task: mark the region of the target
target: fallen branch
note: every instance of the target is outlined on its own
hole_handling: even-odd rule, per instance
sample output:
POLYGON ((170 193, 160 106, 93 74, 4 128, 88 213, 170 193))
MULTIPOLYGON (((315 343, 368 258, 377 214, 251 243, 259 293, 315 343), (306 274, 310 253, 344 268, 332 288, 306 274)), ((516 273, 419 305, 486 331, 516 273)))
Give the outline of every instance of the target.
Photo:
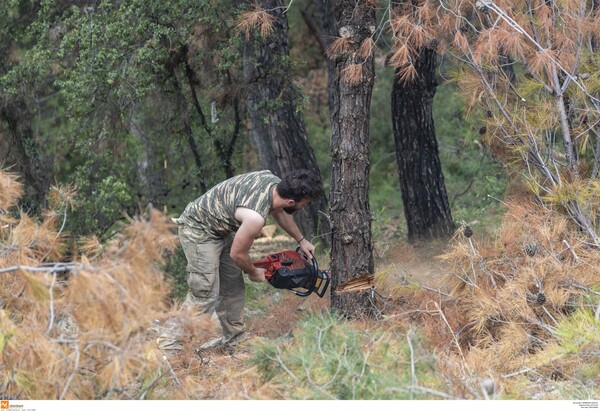
POLYGON ((429 291, 435 292, 439 294, 447 297, 451 297, 451 295, 441 291, 437 289, 430 288, 426 286, 421 285, 422 288, 429 291))
POLYGON ((35 267, 31 266, 21 265, 12 266, 0 269, 0 273, 4 273, 22 270, 25 271, 37 272, 52 273, 63 272, 67 271, 88 270, 93 270, 93 268, 80 263, 57 263, 47 266, 39 266, 35 267))

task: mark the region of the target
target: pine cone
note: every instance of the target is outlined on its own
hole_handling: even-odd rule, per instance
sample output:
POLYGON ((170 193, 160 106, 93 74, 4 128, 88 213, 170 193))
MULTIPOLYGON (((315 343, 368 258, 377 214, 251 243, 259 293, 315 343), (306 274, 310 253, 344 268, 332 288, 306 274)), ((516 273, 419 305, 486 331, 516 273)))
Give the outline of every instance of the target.
POLYGON ((543 292, 539 292, 536 296, 536 303, 541 306, 542 305, 544 305, 547 300, 547 299, 544 293, 543 292))
POLYGON ((473 235, 473 231, 471 227, 469 225, 465 225, 463 229, 463 233, 465 236, 465 237, 469 238, 473 235))
POLYGON ((529 256, 532 257, 536 255, 538 247, 537 244, 533 243, 531 244, 526 244, 523 248, 524 252, 529 256))
POLYGON ((545 304, 547 300, 547 298, 545 294, 541 291, 537 293, 526 292, 526 300, 531 304, 533 304, 541 306, 545 304))

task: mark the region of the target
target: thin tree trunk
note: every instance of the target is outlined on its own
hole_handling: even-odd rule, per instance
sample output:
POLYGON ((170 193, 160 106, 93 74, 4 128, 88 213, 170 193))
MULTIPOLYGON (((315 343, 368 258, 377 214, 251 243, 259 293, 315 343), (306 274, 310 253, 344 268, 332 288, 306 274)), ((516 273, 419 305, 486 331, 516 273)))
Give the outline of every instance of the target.
MULTIPOLYGON (((328 48, 337 35, 336 22, 333 15, 333 0, 316 0, 317 8, 320 20, 322 41, 325 48, 328 48)), ((336 76, 335 72, 336 68, 335 62, 332 58, 327 60, 328 68, 328 101, 330 116, 332 115, 334 104, 335 84, 334 80, 336 76)))
MULTIPOLYGON (((275 17, 271 34, 267 38, 263 38, 254 31, 249 37, 243 36, 244 77, 247 88, 247 105, 253 136, 261 167, 281 176, 294 169, 308 169, 320 174, 314 153, 309 144, 301 112, 298 107, 301 103, 301 95, 290 78, 290 72, 288 34, 288 25, 282 0, 258 0, 258 5, 275 17)), ((302 212, 295 214, 295 220, 304 235, 311 240, 320 228, 322 233, 328 231, 323 220, 319 228, 319 210, 326 210, 327 200, 324 196, 321 201, 311 204, 302 212)))
POLYGON ((2 167, 7 168, 11 171, 19 173, 23 179, 25 187, 25 191, 22 203, 23 209, 39 211, 46 206, 46 196, 53 179, 49 161, 43 153, 36 140, 31 125, 31 116, 24 101, 12 99, 4 104, 0 112, 0 119, 4 121, 7 127, 8 142, 0 145, 0 155, 2 167))
POLYGON ((409 84, 403 84, 396 74, 392 94, 392 106, 393 128, 396 146, 396 154, 405 216, 408 227, 408 238, 411 242, 436 238, 445 238, 451 235, 454 228, 439 157, 432 110, 433 100, 436 89, 435 70, 435 52, 424 48, 414 64, 419 77, 409 84))
POLYGON ((367 58, 357 57, 357 52, 363 42, 371 39, 375 26, 375 9, 365 0, 337 0, 334 8, 337 25, 349 39, 350 50, 335 57, 334 100, 332 118, 331 152, 332 160, 331 195, 332 247, 331 252, 332 290, 332 306, 347 316, 353 316, 373 313, 374 305, 369 291, 342 293, 337 290, 351 279, 370 276, 374 273, 373 250, 371 235, 371 225, 372 217, 369 206, 369 186, 370 154, 369 115, 374 76, 374 64, 372 52, 367 58), (347 75, 349 66, 356 68, 355 64, 362 64, 361 77, 353 80, 347 75))
POLYGON ((153 140, 146 132, 146 130, 151 130, 152 125, 147 123, 140 108, 138 103, 132 107, 129 123, 130 132, 137 141, 138 149, 136 163, 138 176, 140 183, 138 194, 144 201, 144 203, 150 203, 156 208, 164 206, 167 200, 166 196, 168 191, 166 185, 166 178, 163 160, 157 151, 156 143, 153 140))

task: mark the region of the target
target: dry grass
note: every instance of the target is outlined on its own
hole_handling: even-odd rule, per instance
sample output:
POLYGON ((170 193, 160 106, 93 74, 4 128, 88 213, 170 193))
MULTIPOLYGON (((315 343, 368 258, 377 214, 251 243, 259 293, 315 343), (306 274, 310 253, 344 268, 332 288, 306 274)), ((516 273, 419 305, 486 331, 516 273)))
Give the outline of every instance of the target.
POLYGON ((526 399, 532 395, 546 399, 573 398, 589 392, 597 381, 596 377, 600 362, 591 359, 599 346, 594 317, 600 317, 598 299, 600 255, 597 250, 579 241, 577 230, 566 216, 530 201, 518 190, 513 199, 507 201, 504 220, 495 238, 479 238, 463 223, 444 250, 423 250, 416 246, 402 245, 390 251, 376 272, 376 289, 381 295, 385 323, 392 327, 419 327, 427 337, 428 346, 436 352, 436 366, 447 384, 446 393, 456 398, 481 399, 500 397, 526 399), (436 259, 441 267, 432 263, 436 259))
MULTIPOLYGON (((328 310, 329 298, 299 298, 283 291, 262 290, 260 314, 248 316, 247 326, 252 338, 233 355, 220 352, 199 356, 193 351, 197 343, 205 340, 212 325, 208 320, 170 306, 168 287, 156 265, 166 251, 172 250, 177 240, 167 219, 157 211, 130 220, 130 224, 109 242, 102 244, 94 237, 73 240, 60 230, 63 214, 46 211, 39 221, 26 215, 7 218, 19 196, 4 193, 0 250, 0 377, 4 383, 0 391, 3 396, 37 399, 155 398, 174 399, 286 399, 286 386, 262 383, 250 361, 255 352, 254 343, 261 338, 285 342, 293 341, 298 321, 312 314, 328 310), (148 331, 154 319, 176 318, 184 329, 184 350, 170 356, 156 349, 153 334, 148 331)), ((436 354, 435 368, 444 386, 434 386, 444 398, 486 399, 501 396, 524 399, 536 390, 548 390, 558 384, 567 384, 571 393, 585 392, 600 368, 600 364, 594 357, 598 351, 598 301, 590 302, 590 290, 598 290, 599 252, 578 241, 577 232, 566 217, 519 197, 507 203, 505 218, 496 238, 484 241, 462 225, 448 245, 440 244, 425 248, 403 244, 385 249, 373 281, 374 299, 381 314, 376 320, 363 318, 353 322, 356 328, 373 330, 382 327, 401 335, 416 327, 428 340, 423 344, 436 354)), ((257 241, 253 257, 294 245, 288 237, 280 236, 257 241)), ((57 195, 57 204, 67 207, 68 195, 57 195)), ((0 173, 0 181, 15 181, 14 177, 0 173)), ((9 187, 18 192, 18 184, 9 187)))
MULTIPOLYGON (((600 263, 600 256, 596 250, 578 241, 576 232, 565 217, 556 212, 520 198, 508 202, 505 218, 497 238, 487 243, 465 235, 464 227, 458 230, 445 254, 440 257, 447 270, 439 289, 448 291, 448 296, 428 290, 415 292, 409 297, 420 302, 417 308, 414 301, 404 306, 405 312, 414 312, 409 316, 398 315, 398 320, 418 321, 425 331, 431 345, 440 352, 438 366, 448 381, 454 381, 448 389, 453 395, 463 398, 481 398, 480 381, 469 381, 468 375, 488 376, 506 387, 511 384, 511 378, 526 373, 534 358, 543 358, 549 347, 555 346, 562 326, 576 310, 584 307, 585 295, 600 285, 597 268, 600 263)), ((565 360, 561 367, 565 375, 576 375, 575 364, 582 364, 581 353, 574 353, 575 359, 565 360)), ((534 369, 546 382, 556 377, 552 370, 544 374, 543 365, 534 369)), ((556 367, 556 362, 543 363, 547 369, 556 367)), ((505 393, 515 388, 505 388, 505 393)))
MULTIPOLYGON (((95 239, 88 239, 80 251, 66 259, 68 237, 60 232, 62 217, 53 212, 45 212, 40 221, 23 214, 20 219, 4 220, 0 253, 0 330, 1 377, 4 384, 0 392, 3 397, 47 399, 132 398, 149 395, 145 388, 153 378, 172 380, 167 362, 147 332, 153 320, 178 316, 189 337, 200 333, 205 323, 192 315, 171 311, 168 302, 169 289, 156 265, 162 258, 163 253, 175 247, 176 239, 167 217, 152 209, 147 216, 133 219, 123 231, 102 248, 95 239)), ((14 193, 2 192, 3 209, 14 207, 20 193, 20 187, 12 175, 0 172, 0 185, 14 193)), ((63 205, 69 199, 57 189, 53 195, 63 205)), ((178 389, 180 395, 186 396, 184 389, 178 389)))

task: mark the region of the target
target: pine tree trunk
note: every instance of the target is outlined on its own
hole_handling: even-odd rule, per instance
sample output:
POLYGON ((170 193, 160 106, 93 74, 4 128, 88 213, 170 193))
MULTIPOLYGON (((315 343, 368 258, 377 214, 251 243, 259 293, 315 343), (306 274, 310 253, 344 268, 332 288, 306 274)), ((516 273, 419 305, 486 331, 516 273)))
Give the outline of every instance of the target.
POLYGON ((404 85, 396 74, 392 94, 392 107, 393 127, 404 211, 408 227, 408 239, 412 242, 437 238, 445 238, 451 235, 454 228, 442 172, 434 126, 432 107, 437 84, 435 78, 435 52, 429 49, 423 49, 415 65, 419 77, 411 83, 404 85))
MULTIPOLYGON (((244 78, 247 86, 247 106, 251 124, 253 140, 257 149, 260 164, 263 169, 268 169, 280 176, 294 169, 308 169, 320 174, 314 153, 309 144, 301 112, 298 108, 301 104, 301 95, 291 80, 290 73, 288 34, 288 25, 282 0, 260 0, 256 3, 275 17, 272 31, 268 38, 262 38, 255 30, 248 39, 243 35, 244 78)), ((327 200, 324 196, 320 201, 314 203, 295 215, 295 220, 305 237, 312 239, 319 228, 329 231, 324 227, 319 227, 319 210, 326 210, 327 200)))
POLYGON ((0 108, 0 121, 4 122, 7 126, 4 133, 8 138, 0 145, 0 156, 4 168, 20 174, 25 187, 25 191, 22 201, 22 209, 39 211, 46 206, 46 197, 52 181, 51 166, 50 159, 42 152, 31 125, 32 117, 24 101, 16 98, 4 102, 4 106, 0 108))
POLYGON ((335 87, 332 121, 331 152, 332 158, 331 195, 332 245, 331 254, 332 288, 332 306, 347 316, 371 314, 374 308, 369 291, 341 293, 337 290, 350 280, 371 275, 374 271, 371 234, 371 225, 372 217, 369 206, 369 185, 370 153, 369 116, 371 97, 375 74, 372 52, 367 58, 357 57, 357 52, 363 42, 372 36, 375 26, 375 11, 366 0, 337 0, 334 9, 337 25, 340 29, 340 37, 350 37, 349 45, 350 50, 335 57, 336 76, 333 80, 335 87), (362 76, 351 83, 347 69, 350 65, 362 63, 362 76))
POLYGON ((164 165, 164 160, 161 155, 157 152, 158 147, 156 142, 148 135, 148 131, 153 129, 153 118, 149 119, 145 118, 140 108, 139 104, 134 104, 131 109, 131 115, 129 119, 129 129, 131 134, 136 140, 137 153, 136 162, 137 175, 140 182, 138 189, 138 195, 144 204, 151 203, 156 209, 161 209, 166 205, 167 201, 166 194, 168 193, 164 165))
MULTIPOLYGON (((330 47, 329 46, 337 34, 336 23, 333 14, 333 0, 316 0, 320 20, 322 40, 326 47, 330 47)), ((328 84, 328 103, 330 114, 331 115, 333 111, 334 103, 335 85, 334 81, 335 75, 335 62, 331 59, 327 59, 328 84)))

